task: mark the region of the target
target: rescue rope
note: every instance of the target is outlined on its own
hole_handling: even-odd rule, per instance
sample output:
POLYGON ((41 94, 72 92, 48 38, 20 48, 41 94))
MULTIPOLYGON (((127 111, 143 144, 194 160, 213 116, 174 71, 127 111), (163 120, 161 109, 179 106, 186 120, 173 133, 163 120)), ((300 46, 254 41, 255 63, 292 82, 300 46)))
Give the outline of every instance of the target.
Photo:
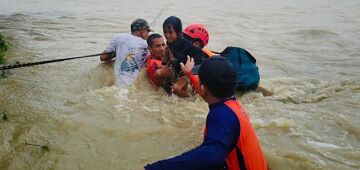
POLYGON ((36 65, 40 65, 50 63, 63 61, 76 59, 92 57, 98 56, 104 54, 110 54, 113 52, 108 52, 110 53, 102 53, 89 55, 74 57, 58 59, 50 60, 46 60, 37 62, 25 63, 19 63, 17 64, 4 66, 0 67, 0 70, 5 70, 17 68, 23 67, 27 67, 36 65))
MULTIPOLYGON (((0 67, 0 70, 5 70, 17 68, 26 67, 32 66, 45 64, 50 63, 59 62, 69 60, 84 58, 93 57, 98 56, 104 54, 110 54, 113 52, 108 52, 110 53, 102 53, 89 55, 74 57, 58 59, 50 60, 41 61, 37 62, 25 63, 19 63, 12 65, 8 65, 0 67)), ((151 28, 151 27, 155 25, 157 21, 160 17, 165 9, 165 7, 161 9, 161 10, 151 23, 149 27, 151 28)))
POLYGON ((150 24, 149 28, 150 26, 150 28, 155 25, 157 21, 160 17, 165 9, 166 8, 162 8, 160 12, 158 14, 150 24))

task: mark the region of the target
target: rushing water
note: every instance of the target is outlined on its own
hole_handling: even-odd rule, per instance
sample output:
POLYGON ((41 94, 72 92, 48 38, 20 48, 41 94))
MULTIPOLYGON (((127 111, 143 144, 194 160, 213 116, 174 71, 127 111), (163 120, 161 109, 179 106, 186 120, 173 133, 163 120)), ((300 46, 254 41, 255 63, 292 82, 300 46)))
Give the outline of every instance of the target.
MULTIPOLYGON (((209 48, 220 51, 227 46, 238 46, 248 49, 257 59, 262 77, 260 90, 244 94, 237 94, 248 114, 259 137, 268 162, 272 169, 360 169, 360 163, 360 20, 360 2, 356 0, 275 0, 271 1, 261 0, 227 0, 223 1, 211 0, 196 1, 190 0, 131 1, 79 0, 31 0, 0 0, 0 31, 14 46, 8 54, 8 63, 29 62, 99 53, 105 48, 113 35, 120 32, 129 32, 131 20, 141 17, 153 23, 153 28, 162 34, 161 25, 165 18, 171 15, 178 15, 183 21, 184 25, 194 22, 200 22, 207 26, 211 34, 209 48)), ((206 103, 198 96, 183 99, 173 96, 168 97, 164 91, 155 89, 149 82, 143 71, 133 86, 126 89, 113 86, 114 81, 111 64, 103 64, 95 57, 11 70, 7 79, 0 79, 0 113, 6 112, 8 120, 0 120, 0 169, 139 169, 147 163, 179 154, 200 144, 202 140, 202 133, 208 108, 206 103), (27 143, 49 146, 47 150, 36 146, 26 145, 27 143)))

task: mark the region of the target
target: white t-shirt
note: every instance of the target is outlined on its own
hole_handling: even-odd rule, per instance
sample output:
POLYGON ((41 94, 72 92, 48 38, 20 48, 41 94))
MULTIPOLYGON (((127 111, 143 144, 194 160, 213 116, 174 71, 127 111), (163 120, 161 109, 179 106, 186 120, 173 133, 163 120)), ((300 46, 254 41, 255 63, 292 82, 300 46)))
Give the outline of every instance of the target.
POLYGON ((133 35, 129 33, 122 33, 113 37, 113 39, 105 50, 105 51, 110 52, 116 51, 116 58, 114 67, 114 71, 116 78, 116 82, 118 86, 125 86, 130 85, 133 83, 141 69, 145 65, 146 57, 148 52, 147 47, 147 42, 143 39, 139 37, 133 35))

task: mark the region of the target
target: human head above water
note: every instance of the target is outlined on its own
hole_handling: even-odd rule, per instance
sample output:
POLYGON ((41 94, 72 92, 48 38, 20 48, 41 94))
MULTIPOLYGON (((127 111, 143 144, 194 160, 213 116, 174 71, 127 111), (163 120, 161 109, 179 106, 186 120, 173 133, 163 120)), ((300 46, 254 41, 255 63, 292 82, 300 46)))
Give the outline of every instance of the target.
POLYGON ((184 32, 184 37, 189 40, 196 46, 200 48, 202 48, 208 44, 209 38, 209 33, 207 29, 204 25, 198 23, 194 23, 189 25, 185 28, 183 34, 184 32))
POLYGON ((151 31, 150 27, 148 23, 145 19, 138 18, 134 20, 131 24, 131 32, 140 30, 145 29, 149 31, 149 32, 151 31))
POLYGON ((205 60, 199 65, 195 66, 192 70, 192 73, 198 75, 200 80, 201 85, 205 86, 211 94, 219 99, 222 99, 232 97, 235 93, 235 88, 237 84, 237 79, 235 71, 232 65, 226 58, 219 56, 214 56, 205 60))
POLYGON ((150 28, 150 27, 147 21, 143 19, 139 18, 137 19, 136 19, 132 22, 130 27, 131 29, 131 33, 136 36, 140 37, 145 40, 146 40, 148 36, 150 31, 153 31, 150 28))
POLYGON ((156 33, 149 35, 147 39, 148 49, 151 55, 157 59, 161 60, 165 55, 165 51, 166 45, 163 38, 160 34, 156 33))
POLYGON ((162 38, 162 36, 161 35, 157 33, 152 33, 154 34, 149 35, 147 39, 147 43, 148 47, 151 47, 153 45, 154 39, 158 38, 162 38))
POLYGON ((174 16, 170 16, 164 21, 163 26, 163 32, 165 37, 169 43, 170 43, 174 42, 177 37, 182 35, 182 23, 180 19, 178 17, 174 16))

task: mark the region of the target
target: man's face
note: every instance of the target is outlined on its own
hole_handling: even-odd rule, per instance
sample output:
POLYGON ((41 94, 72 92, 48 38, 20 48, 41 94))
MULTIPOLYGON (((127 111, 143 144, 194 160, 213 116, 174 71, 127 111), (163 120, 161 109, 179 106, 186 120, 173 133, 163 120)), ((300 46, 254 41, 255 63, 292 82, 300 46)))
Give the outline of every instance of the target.
POLYGON ((152 44, 150 48, 149 46, 149 50, 152 56, 157 59, 159 60, 163 60, 162 59, 165 55, 165 51, 166 45, 163 38, 161 37, 162 38, 157 38, 153 39, 153 43, 152 44))

